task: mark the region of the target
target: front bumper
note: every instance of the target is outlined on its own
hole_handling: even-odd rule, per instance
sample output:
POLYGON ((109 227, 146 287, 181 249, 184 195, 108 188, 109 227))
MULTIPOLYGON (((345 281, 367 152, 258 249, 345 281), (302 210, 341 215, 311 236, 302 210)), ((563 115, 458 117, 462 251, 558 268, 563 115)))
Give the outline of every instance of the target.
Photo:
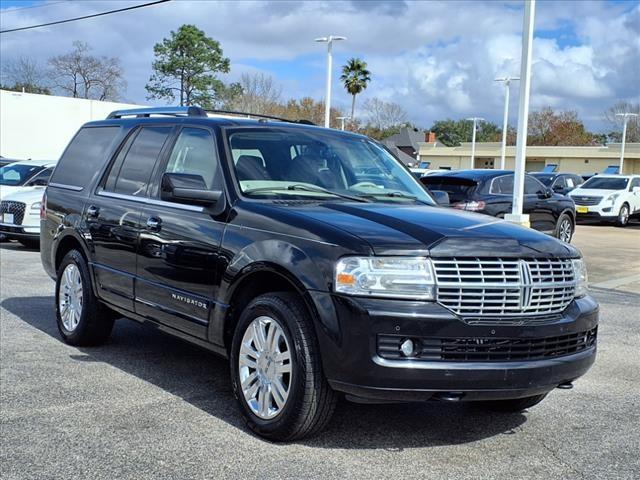
POLYGON ((0 223, 0 235, 4 235, 6 238, 18 240, 22 239, 27 240, 39 240, 39 226, 25 226, 12 224, 0 223))
POLYGON ((355 397, 380 401, 420 401, 432 399, 477 400, 520 398, 547 392, 562 384, 572 381, 586 373, 595 360, 596 342, 581 350, 548 358, 531 360, 461 361, 383 358, 379 352, 378 339, 380 335, 400 335, 409 338, 504 338, 526 340, 576 334, 596 329, 598 322, 598 305, 591 297, 573 301, 564 313, 539 324, 509 325, 489 324, 470 325, 445 308, 435 303, 353 298, 316 293, 313 299, 323 304, 319 337, 324 370, 332 388, 355 397), (337 324, 327 316, 328 295, 337 319, 337 324))
POLYGON ((597 205, 583 206, 576 202, 576 219, 613 219, 617 218, 620 209, 615 206, 612 202, 602 202, 597 205))

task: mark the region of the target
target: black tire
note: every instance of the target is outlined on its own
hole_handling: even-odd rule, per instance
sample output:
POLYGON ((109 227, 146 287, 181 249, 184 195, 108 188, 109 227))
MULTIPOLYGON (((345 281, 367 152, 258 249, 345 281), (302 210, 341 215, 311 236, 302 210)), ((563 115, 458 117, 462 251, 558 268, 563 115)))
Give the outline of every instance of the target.
POLYGON ((24 239, 20 239, 17 241, 25 247, 31 249, 39 249, 40 244, 39 240, 24 239))
POLYGON ((575 225, 570 215, 566 213, 562 213, 557 221, 555 232, 554 236, 559 239, 566 243, 570 243, 574 233, 575 229, 575 225))
POLYGON ((548 394, 543 394, 527 397, 514 399, 478 402, 478 405, 484 409, 496 412, 509 413, 516 413, 532 407, 540 403, 548 394))
POLYGON ((242 312, 234 334, 231 350, 231 376, 233 391, 245 421, 249 428, 258 435, 274 441, 290 441, 313 435, 323 429, 331 419, 337 399, 336 393, 332 390, 322 372, 320 355, 311 317, 301 299, 290 293, 282 292, 262 295, 253 300, 242 312), (240 386, 239 354, 243 336, 253 321, 262 316, 267 316, 274 320, 282 330, 291 349, 291 372, 288 397, 281 410, 274 418, 266 420, 253 413, 246 400, 240 386))
POLYGON ((615 222, 616 226, 624 228, 628 225, 630 216, 630 209, 628 204, 624 203, 621 207, 617 218, 615 222))
POLYGON ((108 339, 113 328, 115 316, 113 312, 101 303, 95 296, 92 289, 90 273, 85 259, 78 250, 71 250, 64 257, 58 269, 56 282, 55 295, 57 326, 62 337, 67 344, 78 346, 93 346, 102 344, 108 339), (77 326, 71 330, 66 327, 62 319, 60 303, 62 276, 69 265, 75 265, 79 273, 82 284, 82 289, 80 314, 77 326))

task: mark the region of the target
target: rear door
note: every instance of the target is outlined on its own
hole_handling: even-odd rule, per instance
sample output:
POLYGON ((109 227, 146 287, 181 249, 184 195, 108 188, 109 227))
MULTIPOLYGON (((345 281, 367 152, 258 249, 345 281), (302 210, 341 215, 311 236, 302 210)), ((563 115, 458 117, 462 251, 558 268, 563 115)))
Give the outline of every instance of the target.
POLYGON ((206 338, 210 315, 215 308, 220 308, 216 300, 220 269, 218 265, 220 254, 219 250, 225 223, 215 212, 202 206, 164 201, 160 199, 159 186, 163 172, 200 175, 207 187, 213 190, 222 190, 223 180, 213 131, 205 127, 187 125, 181 129, 167 159, 159 167, 154 179, 151 196, 143 212, 138 257, 136 295, 136 312, 179 330, 200 338, 206 338))
POLYGON ((99 296, 105 300, 133 312, 134 280, 136 272, 136 252, 141 225, 140 221, 144 205, 148 196, 147 190, 154 168, 172 128, 168 126, 145 126, 131 133, 118 152, 94 195, 88 200, 84 213, 93 246, 92 266, 96 277, 99 296))

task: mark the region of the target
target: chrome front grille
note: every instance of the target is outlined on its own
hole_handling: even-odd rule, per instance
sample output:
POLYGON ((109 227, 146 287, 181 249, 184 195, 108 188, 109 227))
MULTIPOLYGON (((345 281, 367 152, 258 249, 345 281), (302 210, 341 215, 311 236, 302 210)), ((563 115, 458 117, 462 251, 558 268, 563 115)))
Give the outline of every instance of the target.
POLYGON ((22 202, 8 201, 0 201, 0 214, 8 213, 13 215, 13 224, 17 225, 21 225, 23 220, 26 206, 26 204, 22 202))
POLYGON ((581 196, 577 195, 571 197, 574 201, 576 205, 588 206, 592 206, 597 205, 601 202, 602 198, 603 197, 591 196, 581 196))
POLYGON ((459 315, 466 318, 481 317, 540 316, 560 313, 569 305, 574 297, 575 281, 571 259, 538 259, 466 258, 432 258, 437 284, 437 299, 440 304, 459 315))

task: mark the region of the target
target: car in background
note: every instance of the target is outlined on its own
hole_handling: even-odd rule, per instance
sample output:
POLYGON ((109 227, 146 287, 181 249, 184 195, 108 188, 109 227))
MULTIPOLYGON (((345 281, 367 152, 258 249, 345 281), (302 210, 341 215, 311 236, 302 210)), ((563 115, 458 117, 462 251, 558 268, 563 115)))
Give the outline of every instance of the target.
POLYGON ((40 214, 41 204, 45 190, 45 186, 26 188, 20 191, 15 191, 5 196, 0 202, 0 233, 4 238, 4 240, 16 240, 25 246, 31 248, 35 248, 39 246, 40 231, 40 214))
POLYGON ((47 160, 27 160, 15 162, 4 166, 0 169, 0 200, 12 193, 26 188, 41 187, 46 187, 46 186, 57 161, 47 160))
POLYGON ((5 166, 9 164, 17 162, 18 160, 8 158, 0 156, 0 168, 5 166))
POLYGON ((416 178, 420 179, 421 178, 425 176, 426 176, 448 171, 450 170, 440 169, 418 168, 410 168, 410 170, 416 178))
POLYGON ((640 175, 606 175, 602 174, 593 177, 585 182, 569 194, 576 204, 577 219, 594 219, 616 223, 619 226, 624 227, 628 224, 630 216, 640 215, 640 175))
MULTIPOLYGON (((474 169, 448 172, 421 178, 421 182, 431 191, 446 191, 449 197, 450 206, 457 209, 477 212, 502 218, 512 211, 512 201, 514 181, 514 172, 504 170, 474 169)), ((531 228, 549 234, 567 243, 571 241, 575 228, 575 205, 571 198, 554 192, 532 176, 527 174, 524 183, 523 213, 529 215, 531 228)))
POLYGON ((565 195, 584 182, 585 180, 579 175, 568 173, 535 172, 529 174, 538 180, 547 187, 551 188, 554 192, 565 195))

